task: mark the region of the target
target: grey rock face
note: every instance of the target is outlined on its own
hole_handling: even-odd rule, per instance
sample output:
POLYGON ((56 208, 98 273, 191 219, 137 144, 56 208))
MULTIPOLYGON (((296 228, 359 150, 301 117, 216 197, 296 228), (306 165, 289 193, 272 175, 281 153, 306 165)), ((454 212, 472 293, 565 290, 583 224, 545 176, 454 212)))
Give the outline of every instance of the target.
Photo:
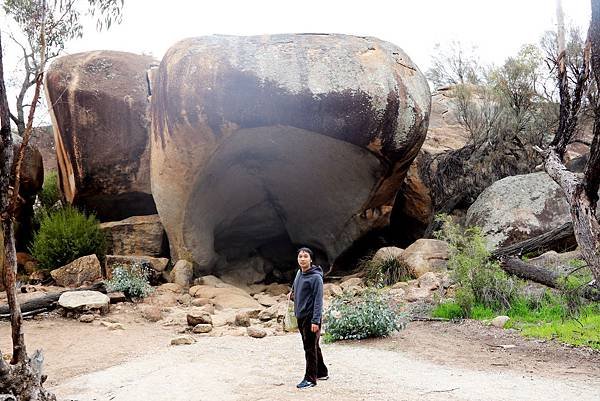
POLYGON ((507 245, 547 232, 571 220, 569 211, 569 207, 562 190, 545 172, 508 177, 497 181, 484 191, 468 210, 466 218, 467 225, 480 226, 491 248, 507 245))
POLYGON ((355 240, 371 229, 388 223, 396 192, 425 137, 431 101, 428 85, 420 71, 400 48, 377 39, 339 35, 310 35, 306 34, 246 37, 214 36, 188 39, 174 45, 164 57, 154 80, 151 105, 152 127, 152 151, 151 170, 153 194, 175 258, 191 256, 200 269, 210 270, 221 256, 230 259, 243 258, 271 243, 306 244, 319 251, 331 262, 355 240))

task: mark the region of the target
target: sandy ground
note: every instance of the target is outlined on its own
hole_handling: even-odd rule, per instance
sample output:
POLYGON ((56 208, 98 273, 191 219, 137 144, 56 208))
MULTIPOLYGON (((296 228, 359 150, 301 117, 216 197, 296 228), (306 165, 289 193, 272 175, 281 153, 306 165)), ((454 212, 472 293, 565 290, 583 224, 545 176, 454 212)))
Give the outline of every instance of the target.
MULTIPOLYGON (((96 323, 86 324, 54 316, 25 322, 26 340, 30 351, 42 346, 46 359, 45 368, 49 378, 46 386, 53 390, 60 400, 180 400, 184 401, 217 400, 350 400, 600 400, 600 354, 589 350, 571 348, 552 342, 528 340, 509 330, 498 329, 470 321, 460 324, 432 322, 412 322, 405 331, 386 339, 323 345, 323 351, 332 377, 312 389, 297 390, 294 385, 302 378, 304 362, 299 335, 293 334, 256 339, 245 337, 196 335, 197 344, 181 346, 169 346, 170 341, 182 327, 147 322, 133 313, 123 311, 111 314, 111 319, 122 322, 125 330, 110 330, 96 323)), ((10 329, 7 322, 0 322, 0 348, 6 351, 10 346, 10 329)))

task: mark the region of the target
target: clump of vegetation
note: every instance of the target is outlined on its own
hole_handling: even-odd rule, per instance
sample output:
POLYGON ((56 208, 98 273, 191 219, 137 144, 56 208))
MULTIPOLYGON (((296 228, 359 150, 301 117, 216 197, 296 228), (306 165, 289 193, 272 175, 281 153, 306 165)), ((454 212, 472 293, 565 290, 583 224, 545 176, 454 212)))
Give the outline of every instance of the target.
POLYGON ((95 254, 101 259, 104 257, 106 245, 104 235, 100 229, 99 222, 93 214, 88 216, 74 208, 70 206, 46 213, 41 217, 39 230, 35 235, 30 248, 31 255, 39 262, 39 267, 43 269, 54 269, 65 265, 80 257, 88 255, 95 254))
POLYGON ((61 198, 61 194, 58 181, 58 176, 56 171, 50 171, 44 178, 44 182, 41 190, 38 195, 40 202, 41 206, 48 209, 54 206, 61 198))
POLYGON ((414 278, 410 267, 403 259, 390 256, 382 259, 368 259, 361 264, 363 269, 366 273, 366 280, 368 284, 379 288, 392 285, 398 282, 408 280, 414 278))
POLYGON ((356 340, 375 337, 384 337, 397 330, 402 328, 400 316, 390 299, 379 291, 373 288, 368 288, 364 293, 353 297, 347 294, 334 298, 330 307, 324 313, 325 329, 324 341, 329 342, 352 339, 356 340))
POLYGON ((442 223, 442 230, 436 233, 437 237, 448 242, 450 253, 448 266, 452 271, 452 275, 456 285, 456 301, 463 310, 465 315, 469 315, 474 305, 482 305, 496 310, 509 309, 512 302, 520 296, 521 283, 503 271, 497 261, 492 260, 490 252, 487 248, 485 240, 478 227, 464 229, 452 222, 449 216, 439 216, 442 223))
POLYGON ((105 281, 108 291, 120 291, 130 298, 143 298, 149 295, 153 290, 150 284, 147 272, 141 264, 133 264, 129 266, 116 266, 112 272, 112 279, 105 281))

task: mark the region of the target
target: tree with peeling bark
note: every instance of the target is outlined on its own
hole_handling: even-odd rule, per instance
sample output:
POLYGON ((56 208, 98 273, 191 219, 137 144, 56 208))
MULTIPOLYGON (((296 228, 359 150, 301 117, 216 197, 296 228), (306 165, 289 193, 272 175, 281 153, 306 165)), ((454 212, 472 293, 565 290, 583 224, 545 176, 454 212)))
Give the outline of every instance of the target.
POLYGON ((600 0, 591 0, 592 17, 588 37, 577 73, 571 80, 568 74, 566 60, 564 19, 561 2, 557 0, 557 16, 558 24, 557 41, 558 49, 557 68, 560 103, 559 124, 554 137, 547 150, 544 151, 545 159, 544 165, 546 171, 563 190, 569 203, 575 236, 583 257, 595 280, 595 284, 600 287, 600 226, 596 214, 600 176, 600 108, 595 106, 594 113, 593 138, 590 148, 590 154, 582 175, 568 171, 563 162, 568 143, 572 142, 582 109, 582 105, 585 100, 593 78, 596 85, 600 84, 600 0))
POLYGON ((27 144, 31 135, 35 113, 39 100, 46 66, 49 58, 60 53, 66 40, 82 35, 80 3, 85 3, 89 6, 88 13, 99 15, 98 28, 107 27, 114 21, 120 22, 123 0, 88 0, 80 2, 76 0, 5 0, 3 6, 6 14, 14 19, 30 47, 31 54, 25 58, 32 68, 28 73, 26 85, 31 84, 24 91, 33 86, 34 91, 27 115, 27 119, 24 123, 23 138, 15 160, 13 156, 13 140, 10 126, 11 116, 9 108, 4 77, 2 39, 0 34, 0 138, 2 145, 0 156, 0 218, 2 225, 4 261, 3 279, 6 290, 10 314, 13 347, 11 361, 7 363, 0 350, 0 396, 5 395, 12 396, 21 401, 38 400, 43 401, 56 399, 54 395, 42 387, 45 378, 42 374, 43 357, 41 351, 36 351, 31 357, 27 353, 22 326, 22 312, 16 296, 16 272, 17 268, 14 235, 14 219, 18 201, 21 168, 27 144))

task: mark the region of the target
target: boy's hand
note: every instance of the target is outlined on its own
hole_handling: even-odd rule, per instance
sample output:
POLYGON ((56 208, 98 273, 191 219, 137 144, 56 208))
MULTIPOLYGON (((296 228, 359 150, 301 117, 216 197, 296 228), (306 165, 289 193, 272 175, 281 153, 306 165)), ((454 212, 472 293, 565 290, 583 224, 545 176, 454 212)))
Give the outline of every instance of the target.
POLYGON ((319 325, 315 324, 311 324, 311 330, 313 333, 317 333, 319 330, 319 325))

